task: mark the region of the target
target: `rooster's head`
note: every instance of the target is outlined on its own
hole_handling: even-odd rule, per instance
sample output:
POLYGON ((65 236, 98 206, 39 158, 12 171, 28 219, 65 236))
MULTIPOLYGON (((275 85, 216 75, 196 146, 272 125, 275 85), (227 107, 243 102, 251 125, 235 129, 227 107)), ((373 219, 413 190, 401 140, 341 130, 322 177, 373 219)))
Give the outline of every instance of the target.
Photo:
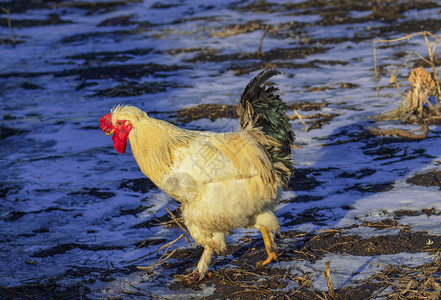
POLYGON ((113 114, 109 113, 104 116, 100 118, 100 127, 102 131, 109 135, 113 133, 112 140, 113 140, 115 149, 120 153, 125 153, 127 144, 128 137, 129 133, 132 128, 132 124, 127 120, 116 120, 115 123, 112 120, 112 115, 113 114))

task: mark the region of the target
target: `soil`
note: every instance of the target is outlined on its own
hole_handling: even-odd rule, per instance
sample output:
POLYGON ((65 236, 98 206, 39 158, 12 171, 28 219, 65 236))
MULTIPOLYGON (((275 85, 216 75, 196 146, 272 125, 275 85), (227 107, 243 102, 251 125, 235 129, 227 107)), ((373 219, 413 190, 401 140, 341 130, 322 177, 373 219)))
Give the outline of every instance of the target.
POLYGON ((228 118, 237 119, 238 115, 236 111, 236 106, 232 105, 210 104, 201 104, 190 108, 186 108, 178 111, 176 116, 171 117, 176 117, 177 121, 184 124, 193 121, 206 118, 212 121, 221 118, 228 118))
MULTIPOLYGON (((219 297, 233 299, 286 299, 286 295, 292 299, 315 299, 322 294, 308 288, 312 279, 307 273, 302 276, 291 275, 290 270, 273 268, 258 268, 254 265, 265 258, 263 243, 257 240, 244 238, 243 242, 229 247, 225 256, 219 256, 214 262, 215 271, 210 273, 202 282, 189 283, 184 280, 173 283, 169 288, 176 290, 191 288, 195 290, 200 290, 205 286, 216 286, 214 296, 205 297, 204 299, 219 299, 219 297), (293 283, 304 285, 303 289, 292 290, 288 292, 279 290, 293 283), (226 262, 236 267, 226 269, 222 267, 226 262), (233 261, 228 262, 226 257, 233 257, 233 261)), ((441 246, 441 242, 438 236, 430 235, 424 232, 412 232, 403 227, 398 235, 385 235, 366 238, 356 235, 344 235, 345 230, 332 230, 300 238, 298 232, 283 232, 283 239, 279 239, 280 261, 307 260, 314 262, 329 253, 343 253, 362 256, 370 256, 382 254, 411 253, 418 253, 424 251, 436 253, 441 246), (295 243, 289 243, 290 238, 296 238, 295 243), (435 243, 428 245, 429 240, 435 243)), ((372 280, 353 287, 347 287, 335 291, 336 299, 362 299, 388 285, 384 282, 372 280)), ((178 262, 164 263, 163 267, 169 270, 174 268, 179 274, 188 267, 184 261, 192 260, 196 261, 202 253, 200 249, 190 250, 180 249, 171 257, 178 259, 178 262)), ((393 220, 375 223, 365 223, 360 226, 367 226, 383 230, 399 227, 397 222, 393 220)))
POLYGON ((415 185, 426 186, 436 186, 441 188, 441 171, 432 171, 430 172, 417 174, 407 180, 407 182, 415 185))

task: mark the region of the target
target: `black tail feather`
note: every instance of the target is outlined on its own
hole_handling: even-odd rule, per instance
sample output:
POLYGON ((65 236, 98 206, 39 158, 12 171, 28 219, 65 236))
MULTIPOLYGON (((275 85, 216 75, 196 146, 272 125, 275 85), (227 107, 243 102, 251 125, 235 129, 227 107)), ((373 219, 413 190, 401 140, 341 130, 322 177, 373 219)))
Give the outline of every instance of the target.
POLYGON ((272 69, 266 69, 256 76, 246 87, 242 95, 238 105, 238 113, 240 117, 240 123, 242 130, 250 126, 254 128, 258 127, 267 135, 273 138, 278 142, 279 146, 267 144, 262 146, 268 154, 274 166, 279 177, 287 185, 294 168, 291 155, 291 146, 295 138, 291 125, 286 114, 288 107, 282 100, 279 95, 274 93, 278 90, 275 86, 264 87, 265 82, 273 76, 281 74, 278 70, 272 69))

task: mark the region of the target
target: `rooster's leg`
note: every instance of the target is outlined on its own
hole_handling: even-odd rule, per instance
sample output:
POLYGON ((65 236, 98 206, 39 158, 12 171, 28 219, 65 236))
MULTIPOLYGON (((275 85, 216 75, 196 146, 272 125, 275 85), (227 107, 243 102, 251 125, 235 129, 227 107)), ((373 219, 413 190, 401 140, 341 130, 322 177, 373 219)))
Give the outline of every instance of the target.
POLYGON ((213 251, 210 247, 206 246, 205 245, 203 253, 200 259, 196 269, 189 274, 187 275, 175 275, 175 278, 179 278, 179 279, 187 281, 187 283, 191 284, 201 280, 204 278, 208 270, 211 259, 213 252, 213 251))
POLYGON ((265 261, 261 261, 257 263, 257 267, 262 267, 272 262, 273 261, 277 261, 278 258, 277 253, 277 247, 274 241, 274 237, 269 231, 267 228, 262 226, 260 229, 260 231, 262 235, 264 243, 268 257, 265 261))
POLYGON ((200 277, 200 279, 203 279, 208 270, 209 266, 210 262, 211 264, 211 259, 213 254, 213 250, 208 246, 205 246, 204 249, 203 253, 200 259, 196 269, 195 271, 199 273, 200 277))

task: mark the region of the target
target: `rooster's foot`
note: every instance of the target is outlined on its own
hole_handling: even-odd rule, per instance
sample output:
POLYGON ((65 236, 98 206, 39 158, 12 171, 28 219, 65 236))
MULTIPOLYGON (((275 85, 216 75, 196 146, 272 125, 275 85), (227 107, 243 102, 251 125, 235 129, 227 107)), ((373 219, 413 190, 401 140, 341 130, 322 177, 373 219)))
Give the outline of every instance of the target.
MULTIPOLYGON (((174 275, 174 278, 184 281, 188 284, 192 284, 200 281, 205 278, 205 274, 200 273, 198 270, 195 270, 189 274, 185 275, 182 275, 178 274, 174 275)), ((208 278, 210 275, 211 274, 208 274, 208 278)))
POLYGON ((276 252, 268 252, 268 258, 264 261, 259 261, 256 265, 257 268, 261 268, 269 264, 273 261, 278 261, 278 256, 276 252))

